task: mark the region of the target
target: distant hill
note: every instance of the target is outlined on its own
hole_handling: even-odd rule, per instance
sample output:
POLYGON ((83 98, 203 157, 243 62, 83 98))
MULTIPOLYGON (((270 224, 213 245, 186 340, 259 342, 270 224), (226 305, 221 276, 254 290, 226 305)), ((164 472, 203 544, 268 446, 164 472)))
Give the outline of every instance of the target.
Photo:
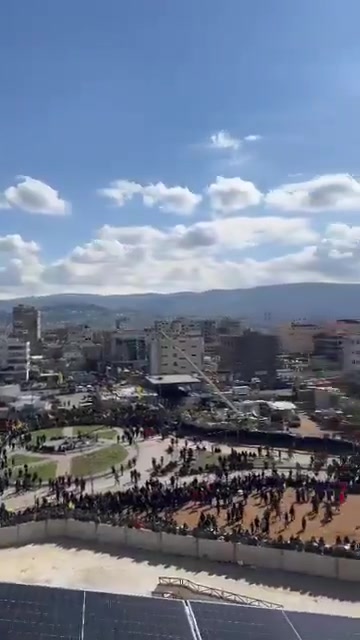
POLYGON ((109 320, 117 314, 140 314, 148 317, 186 315, 197 316, 242 316, 260 323, 269 317, 271 322, 302 319, 311 320, 328 318, 333 319, 341 317, 360 318, 360 284, 306 283, 257 287, 250 289, 220 290, 211 290, 199 293, 185 292, 170 294, 145 294, 104 296, 88 294, 65 294, 7 300, 0 301, 0 313, 10 311, 13 305, 19 303, 32 304, 45 311, 44 315, 61 320, 66 316, 66 320, 84 322, 80 318, 109 320))

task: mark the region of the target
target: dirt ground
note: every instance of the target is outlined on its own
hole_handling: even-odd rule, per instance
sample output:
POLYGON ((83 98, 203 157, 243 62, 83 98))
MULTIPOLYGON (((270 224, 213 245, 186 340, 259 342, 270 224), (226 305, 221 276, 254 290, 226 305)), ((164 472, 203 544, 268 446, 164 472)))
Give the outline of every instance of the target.
POLYGON ((291 431, 294 435, 309 436, 315 436, 321 438, 328 436, 333 436, 335 435, 339 436, 360 442, 360 428, 355 426, 345 426, 334 429, 330 429, 319 425, 315 422, 306 416, 302 415, 301 418, 301 424, 299 428, 293 429, 291 431))
MULTIPOLYGON (((349 496, 338 513, 334 513, 333 520, 327 523, 323 523, 324 510, 321 505, 318 516, 310 515, 311 503, 295 504, 295 519, 285 530, 283 515, 295 501, 295 493, 293 489, 287 489, 282 502, 282 520, 276 519, 275 513, 272 518, 270 531, 273 538, 282 533, 285 539, 293 535, 298 535, 305 540, 309 540, 313 535, 317 538, 323 537, 326 543, 334 544, 337 534, 343 538, 346 534, 352 540, 360 541, 360 496, 349 496), (301 532, 301 521, 304 514, 307 518, 307 524, 305 532, 301 532)), ((191 527, 196 527, 201 510, 197 504, 193 503, 176 514, 176 521, 180 524, 186 523, 191 527)), ((244 528, 248 528, 256 515, 261 519, 264 509, 257 498, 251 497, 248 502, 244 512, 243 524, 244 528)), ((226 525, 226 511, 224 508, 217 520, 220 525, 226 525)), ((204 509, 205 514, 211 513, 217 516, 215 508, 204 509)))
POLYGON ((306 436, 315 436, 321 438, 327 435, 331 435, 332 432, 321 427, 315 422, 309 418, 303 415, 300 416, 301 422, 300 427, 291 430, 295 435, 306 436))

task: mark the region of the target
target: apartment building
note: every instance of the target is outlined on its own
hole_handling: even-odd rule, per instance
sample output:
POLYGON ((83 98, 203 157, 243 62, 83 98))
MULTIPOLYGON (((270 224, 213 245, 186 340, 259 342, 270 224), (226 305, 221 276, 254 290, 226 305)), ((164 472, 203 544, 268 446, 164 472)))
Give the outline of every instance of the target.
POLYGON ((342 366, 344 373, 356 373, 360 372, 360 334, 356 333, 358 334, 348 335, 343 338, 342 345, 342 366))
POLYGON ((197 368, 203 370, 204 352, 204 339, 200 330, 195 323, 192 325, 188 322, 183 324, 181 320, 176 320, 172 322, 160 322, 155 323, 154 328, 148 333, 149 351, 149 369, 151 375, 184 374, 194 374, 197 368))
POLYGON ((0 338, 0 375, 3 380, 10 380, 16 382, 27 382, 29 378, 30 368, 30 343, 31 342, 12 337, 4 336, 0 338))
POLYGON ((350 351, 348 347, 352 340, 356 340, 356 336, 360 336, 360 322, 352 319, 349 320, 346 319, 333 322, 324 323, 322 329, 315 335, 313 340, 314 344, 313 354, 314 358, 320 358, 343 367, 344 355, 344 346, 346 352, 350 351))
POLYGON ((279 345, 282 353, 297 355, 308 355, 312 353, 314 348, 314 336, 323 329, 318 325, 309 323, 297 322, 290 322, 292 323, 282 325, 278 327, 276 332, 279 339, 279 345))
POLYGON ((148 350, 146 337, 145 333, 135 329, 120 329, 117 331, 112 333, 111 337, 110 352, 110 359, 112 363, 120 367, 135 369, 143 369, 147 366, 148 358, 148 350))
POLYGON ((276 335, 265 334, 255 331, 246 330, 242 335, 220 336, 219 357, 218 373, 223 373, 238 377, 245 381, 249 381, 256 376, 269 383, 275 380, 276 376, 277 362, 277 358, 279 351, 279 343, 276 335))

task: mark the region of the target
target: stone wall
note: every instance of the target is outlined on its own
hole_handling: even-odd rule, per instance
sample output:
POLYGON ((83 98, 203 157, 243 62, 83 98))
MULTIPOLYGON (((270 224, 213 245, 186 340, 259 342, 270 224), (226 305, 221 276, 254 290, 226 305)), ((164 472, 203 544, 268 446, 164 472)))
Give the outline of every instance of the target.
POLYGON ((82 540, 103 546, 127 547, 187 557, 201 558, 217 562, 227 562, 262 568, 279 570, 351 581, 360 581, 360 560, 341 558, 260 546, 252 546, 235 543, 150 531, 142 529, 132 529, 70 519, 62 519, 24 523, 17 526, 0 528, 0 548, 37 543, 50 542, 66 538, 78 541, 82 540))

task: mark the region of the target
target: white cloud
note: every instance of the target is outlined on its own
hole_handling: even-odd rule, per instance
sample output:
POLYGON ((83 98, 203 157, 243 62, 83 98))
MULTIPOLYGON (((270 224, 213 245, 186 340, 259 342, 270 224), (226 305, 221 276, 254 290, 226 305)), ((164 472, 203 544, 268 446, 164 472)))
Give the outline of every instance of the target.
POLYGON ((123 293, 156 291, 165 293, 170 291, 246 287, 283 282, 316 281, 357 282, 360 269, 360 227, 352 227, 341 223, 331 224, 319 235, 312 229, 309 218, 268 216, 258 217, 235 216, 215 219, 188 225, 175 225, 161 230, 150 226, 122 227, 103 226, 88 242, 74 247, 68 254, 53 262, 45 261, 37 244, 16 234, 0 237, 0 297, 66 292, 123 293), (257 247, 271 247, 272 257, 260 259, 257 247))
POLYGON ((238 151, 243 145, 243 143, 254 142, 261 140, 261 136, 257 134, 253 134, 247 135, 243 138, 236 137, 232 135, 229 131, 225 130, 221 130, 212 134, 211 134, 208 142, 206 146, 211 149, 219 151, 227 151, 234 152, 238 151))
POLYGON ((262 138, 263 137, 258 134, 252 134, 245 136, 244 140, 248 142, 255 142, 261 140, 262 138))
POLYGON ((330 243, 336 248, 353 249, 359 246, 360 242, 360 226, 353 226, 341 223, 334 223, 329 225, 328 225, 325 236, 330 243))
POLYGON ((220 130, 210 136, 209 147, 216 150, 233 150, 235 151, 239 149, 241 145, 241 139, 233 136, 226 130, 220 130))
POLYGON ((149 226, 137 227, 113 227, 106 225, 100 229, 94 239, 83 245, 76 247, 64 258, 46 267, 42 276, 43 286, 51 290, 66 290, 111 292, 119 286, 122 291, 173 291, 179 289, 201 289, 215 286, 224 287, 248 285, 257 274, 247 273, 248 261, 242 253, 248 248, 266 244, 284 244, 287 238, 295 245, 317 241, 317 235, 311 228, 308 221, 294 218, 289 220, 275 217, 251 218, 237 217, 196 223, 188 226, 180 225, 160 230, 149 226), (230 250, 235 258, 230 261, 225 258, 230 250))
POLYGON ((320 176, 308 181, 295 183, 284 184, 266 194, 265 199, 266 204, 271 207, 282 211, 311 213, 324 212, 360 210, 360 182, 350 175, 346 174, 330 174, 320 176))
POLYGON ((19 176, 17 185, 8 187, 0 197, 0 208, 16 208, 30 213, 50 215, 64 215, 70 212, 70 205, 64 200, 59 197, 59 192, 54 189, 42 181, 26 176, 19 176))
POLYGON ((19 294, 25 293, 37 293, 41 284, 41 278, 43 269, 40 260, 40 249, 36 242, 32 241, 26 242, 19 234, 15 234, 0 237, 0 293, 11 295, 19 290, 19 294))
POLYGON ((182 215, 188 215, 192 214, 202 199, 202 195, 194 193, 187 187, 178 186, 168 187, 163 183, 159 182, 155 184, 142 185, 135 182, 124 180, 118 180, 111 183, 109 187, 98 190, 99 195, 104 196, 112 200, 117 206, 121 207, 135 196, 141 195, 145 206, 150 207, 158 206, 161 211, 182 215))
POLYGON ((262 194, 252 182, 244 180, 238 177, 228 178, 218 176, 215 182, 209 185, 206 191, 209 197, 212 209, 224 215, 232 214, 248 207, 259 205, 262 199, 262 194))
MULTIPOLYGON (((310 226, 307 220, 296 218, 287 219, 275 216, 267 217, 242 217, 219 218, 207 224, 213 228, 217 235, 219 244, 230 249, 244 248, 248 246, 256 246, 266 244, 303 246, 309 243, 317 242, 319 236, 310 226)), ((204 225, 207 223, 198 223, 198 225, 204 225)))
POLYGON ((191 191, 186 187, 177 186, 173 187, 166 187, 163 183, 159 182, 160 183, 148 185, 143 188, 143 195, 144 205, 152 207, 157 206, 167 212, 172 212, 184 215, 192 214, 195 209, 202 200, 202 196, 191 191))
POLYGON ((116 205, 120 207, 124 206, 126 202, 130 200, 137 194, 141 194, 143 187, 138 183, 126 180, 116 180, 111 183, 109 187, 100 189, 98 190, 98 194, 113 200, 116 205))

